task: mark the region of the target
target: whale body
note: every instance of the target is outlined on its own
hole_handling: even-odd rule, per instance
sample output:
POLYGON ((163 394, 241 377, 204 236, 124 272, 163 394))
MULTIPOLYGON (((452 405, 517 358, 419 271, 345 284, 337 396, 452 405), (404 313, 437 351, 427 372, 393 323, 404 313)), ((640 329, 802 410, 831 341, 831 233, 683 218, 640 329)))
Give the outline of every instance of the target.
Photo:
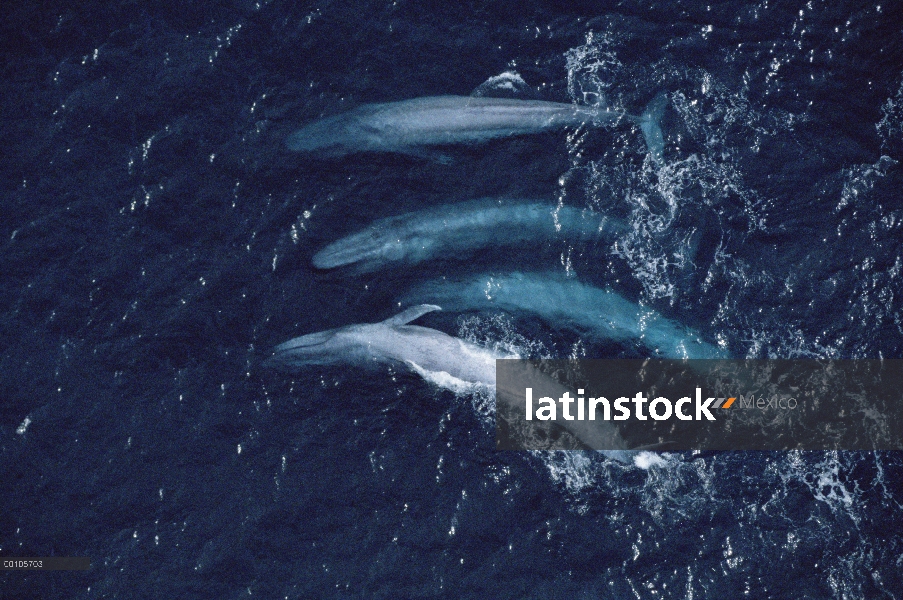
POLYGON ((414 365, 428 372, 444 372, 461 382, 488 385, 495 385, 495 358, 508 358, 434 329, 408 324, 430 311, 440 310, 439 306, 423 304, 408 309, 380 323, 356 324, 297 337, 275 347, 273 360, 290 366, 356 363, 399 363, 414 365))
POLYGON ((433 208, 386 218, 375 222, 365 229, 330 244, 313 256, 313 265, 321 270, 352 264, 362 271, 371 271, 389 264, 401 262, 413 264, 433 258, 463 258, 486 246, 526 246, 560 238, 575 242, 599 237, 612 241, 627 230, 622 221, 572 207, 533 202, 515 202, 485 199, 433 208))
POLYGON ((570 326, 585 334, 619 342, 638 341, 656 357, 671 359, 704 359, 729 358, 726 351, 706 341, 695 331, 662 315, 656 311, 632 302, 612 290, 594 287, 555 272, 545 273, 514 273, 498 276, 481 276, 461 281, 439 279, 421 284, 413 288, 403 299, 407 302, 419 302, 426 298, 456 310, 502 309, 512 311, 526 311, 539 314, 544 320, 570 326))
MULTIPOLYGON (((382 322, 352 325, 297 337, 275 347, 271 362, 297 368, 304 365, 398 363, 405 364, 420 375, 442 375, 446 376, 430 378, 436 383, 452 381, 456 384, 477 384, 495 387, 496 381, 496 359, 517 357, 492 351, 434 329, 408 324, 424 314, 441 309, 437 305, 421 304, 410 308, 382 322)), ((609 448, 601 452, 606 456, 628 463, 636 453, 627 449, 626 444, 612 424, 604 421, 561 421, 561 425, 581 442, 592 448, 609 448)), ((512 406, 522 406, 525 387, 537 386, 538 378, 544 378, 541 384, 562 396, 568 389, 525 364, 518 380, 523 383, 523 388, 496 390, 498 399, 512 406)))
POLYGON ((613 124, 625 119, 636 123, 644 134, 650 155, 656 164, 661 164, 664 142, 659 122, 668 98, 660 94, 647 107, 642 115, 636 116, 601 107, 532 100, 466 96, 446 96, 424 97, 394 102, 362 105, 350 111, 313 122, 292 133, 285 142, 290 150, 315 154, 324 157, 335 157, 358 152, 391 152, 422 155, 425 147, 451 144, 476 143, 498 138, 536 133, 589 123, 613 124))

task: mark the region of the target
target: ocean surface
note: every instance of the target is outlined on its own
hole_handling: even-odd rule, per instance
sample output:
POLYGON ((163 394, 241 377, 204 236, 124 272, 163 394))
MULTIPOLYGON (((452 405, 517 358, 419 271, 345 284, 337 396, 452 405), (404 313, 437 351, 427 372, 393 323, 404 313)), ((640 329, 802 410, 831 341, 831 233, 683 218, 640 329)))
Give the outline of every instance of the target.
MULTIPOLYGON (((407 290, 432 279, 547 270, 616 292, 685 325, 737 358, 903 358, 903 8, 899 3, 835 1, 486 2, 239 1, 225 2, 14 2, 4 6, 0 48, 0 556, 90 556, 88 572, 0 572, 2 598, 903 598, 903 452, 750 452, 655 455, 632 465, 590 454, 496 452, 492 395, 439 387, 403 367, 341 365, 278 371, 264 364, 274 345, 303 334, 393 316, 407 290), (589 126, 445 149, 441 158, 371 153, 324 160, 287 151, 284 139, 303 124, 366 104, 445 94, 465 95, 501 73, 518 73, 532 99, 604 105, 636 114, 659 92, 666 93, 664 164, 654 166, 635 125, 589 126), (493 197, 538 200, 614 216, 630 225, 615 243, 569 244, 566 240, 483 249, 462 262, 454 257, 367 272, 315 270, 310 259, 320 248, 381 218, 435 206, 493 197)), ((432 312, 417 322, 485 346, 533 357, 636 358, 647 352, 639 345, 588 340, 565 322, 547 322, 525 311, 432 312)))

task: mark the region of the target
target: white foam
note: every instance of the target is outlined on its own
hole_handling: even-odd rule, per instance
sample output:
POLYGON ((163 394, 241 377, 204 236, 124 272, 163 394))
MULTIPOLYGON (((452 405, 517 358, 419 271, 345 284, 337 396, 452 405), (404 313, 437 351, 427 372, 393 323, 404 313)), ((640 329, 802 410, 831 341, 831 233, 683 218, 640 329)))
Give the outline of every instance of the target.
POLYGON ((903 135, 903 81, 896 94, 893 98, 888 98, 882 107, 882 118, 876 125, 876 129, 881 140, 883 149, 887 149, 892 143, 903 135))
POLYGON ((477 96, 484 96, 485 94, 500 90, 514 92, 518 92, 528 87, 524 79, 516 71, 506 71, 498 75, 490 77, 475 90, 472 95, 477 96))
POLYGON ((427 381, 441 388, 451 391, 456 394, 467 394, 481 387, 488 387, 482 384, 465 381, 450 374, 444 371, 431 371, 423 368, 412 361, 407 361, 407 364, 419 375, 427 381))
POLYGON ((572 495, 577 495, 584 490, 595 486, 599 475, 598 469, 599 461, 594 461, 589 453, 561 451, 552 452, 540 451, 531 451, 532 455, 540 460, 548 470, 553 481, 563 486, 572 495))
POLYGON ((647 470, 654 466, 657 467, 663 467, 667 465, 667 462, 660 454, 647 451, 643 451, 634 457, 634 465, 641 469, 647 470))
POLYGON ((425 380, 438 387, 453 392, 456 397, 469 399, 473 409, 480 417, 487 429, 494 426, 495 404, 495 385, 465 381, 444 371, 430 371, 408 360, 408 365, 425 380))
POLYGON ((16 430, 16 434, 22 435, 26 433, 28 427, 32 420, 28 417, 25 418, 18 428, 16 430))

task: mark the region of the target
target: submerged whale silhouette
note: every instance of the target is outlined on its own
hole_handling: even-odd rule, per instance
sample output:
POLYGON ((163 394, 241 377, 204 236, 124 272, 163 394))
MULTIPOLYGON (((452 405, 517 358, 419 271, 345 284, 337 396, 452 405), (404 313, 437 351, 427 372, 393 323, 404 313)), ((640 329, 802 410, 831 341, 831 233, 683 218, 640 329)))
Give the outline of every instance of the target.
POLYGON ((426 298, 457 310, 469 310, 493 308, 526 311, 538 314, 548 321, 572 327, 590 336, 622 342, 638 341, 656 357, 672 359, 706 359, 729 358, 729 354, 723 349, 704 340, 699 333, 648 308, 631 301, 612 290, 594 287, 554 272, 541 273, 513 273, 497 276, 479 276, 464 280, 437 279, 417 285, 404 296, 403 301, 414 303, 426 298))
MULTIPOLYGON (((442 386, 442 381, 452 387, 464 384, 496 385, 496 359, 517 357, 492 351, 434 329, 408 323, 431 311, 442 310, 439 306, 427 304, 413 306, 390 318, 378 323, 356 324, 297 337, 275 347, 272 361, 288 366, 339 364, 402 363, 442 386)), ((614 425, 604 421, 561 421, 560 425, 588 447, 609 448, 601 452, 606 456, 628 463, 637 452, 629 450, 614 425)), ((518 379, 525 386, 514 389, 497 389, 497 398, 512 406, 522 406, 524 390, 540 377, 546 389, 560 390, 559 396, 568 390, 541 373, 524 365, 522 374, 518 379)))
POLYGON ((642 115, 636 116, 598 106, 590 106, 543 101, 469 96, 446 96, 424 97, 394 102, 362 105, 350 111, 322 119, 306 125, 290 135, 286 142, 290 150, 331 157, 360 152, 392 152, 422 155, 426 146, 483 142, 491 139, 535 133, 588 123, 613 124, 626 119, 638 125, 644 134, 648 150, 655 164, 661 164, 664 146, 660 122, 667 100, 665 94, 660 94, 648 104, 642 115))
POLYGON ((613 240, 626 231, 626 225, 621 221, 576 208, 534 202, 530 203, 485 199, 437 207, 387 218, 375 222, 365 229, 329 244, 312 257, 314 266, 324 270, 354 263, 360 271, 370 271, 394 262, 417 263, 433 258, 460 258, 486 246, 523 246, 539 244, 551 239, 562 238, 575 241, 599 237, 613 240))

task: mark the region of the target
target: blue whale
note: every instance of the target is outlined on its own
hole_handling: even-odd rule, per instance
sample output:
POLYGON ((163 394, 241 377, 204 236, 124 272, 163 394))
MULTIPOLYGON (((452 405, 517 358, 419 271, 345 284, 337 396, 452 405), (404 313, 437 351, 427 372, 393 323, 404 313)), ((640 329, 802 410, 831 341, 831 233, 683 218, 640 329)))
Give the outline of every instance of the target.
MULTIPOLYGON (((296 368, 308 365, 348 364, 402 364, 436 384, 453 389, 462 385, 496 386, 496 359, 517 357, 485 348, 434 329, 410 324, 414 320, 429 312, 439 310, 440 306, 424 304, 411 307, 381 322, 351 325, 297 337, 275 347, 271 362, 296 368)), ((604 421, 562 421, 560 425, 578 440, 592 448, 610 448, 601 454, 622 462, 630 462, 637 452, 629 449, 614 424, 604 421)), ((522 406, 525 387, 539 387, 540 377, 544 389, 553 391, 559 397, 569 390, 525 363, 521 368, 517 381, 521 384, 515 389, 496 389, 497 399, 512 406, 522 406)))
POLYGON ((323 157, 336 157, 357 152, 389 152, 423 155, 428 146, 484 142, 492 139, 530 134, 587 124, 615 124, 626 119, 639 126, 645 137, 649 153, 656 166, 662 163, 664 143, 660 120, 668 99, 662 93, 652 100, 643 113, 637 116, 599 106, 571 104, 534 100, 465 96, 446 96, 424 97, 394 102, 362 105, 350 111, 312 122, 291 134, 286 141, 289 150, 314 154, 323 157))
POLYGON ((437 279, 417 285, 403 298, 404 302, 437 301, 447 308, 462 311, 466 310, 497 309, 532 312, 549 322, 559 323, 596 338, 624 342, 639 342, 656 358, 679 359, 708 359, 729 358, 727 351, 703 339, 699 333, 650 309, 629 300, 614 291, 585 284, 556 272, 543 273, 513 273, 494 276, 485 275, 464 280, 437 279))
POLYGON ((312 262, 319 270, 354 264, 361 272, 399 263, 414 264, 434 258, 463 258, 482 248, 505 246, 529 246, 556 239, 579 241, 600 239, 611 242, 627 231, 622 221, 584 210, 547 203, 486 199, 436 207, 386 218, 375 222, 363 230, 331 243, 314 255, 312 262))

